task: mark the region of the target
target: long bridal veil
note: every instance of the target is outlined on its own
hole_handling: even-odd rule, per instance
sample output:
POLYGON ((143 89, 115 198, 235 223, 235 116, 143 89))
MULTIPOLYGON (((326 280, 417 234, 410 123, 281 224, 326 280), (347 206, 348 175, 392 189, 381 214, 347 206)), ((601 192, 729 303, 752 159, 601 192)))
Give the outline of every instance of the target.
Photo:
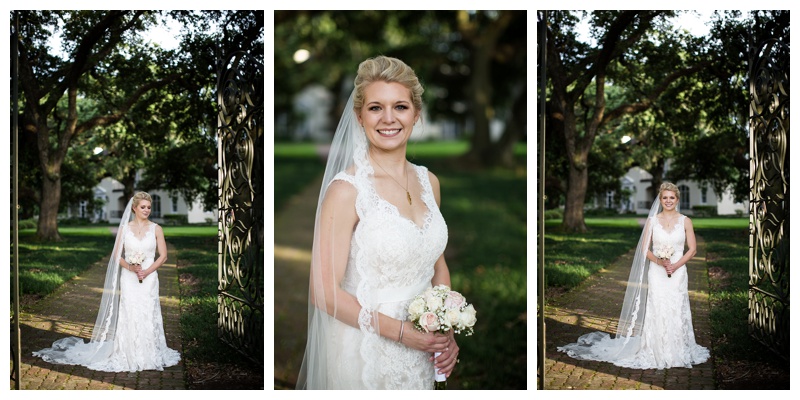
POLYGON ((320 215, 327 190, 336 176, 354 165, 356 159, 363 159, 366 152, 366 138, 361 133, 354 109, 354 99, 355 91, 353 89, 345 106, 330 147, 317 205, 310 271, 308 311, 308 329, 306 349, 297 384, 298 389, 326 388, 331 375, 328 366, 328 344, 337 340, 331 336, 337 334, 338 330, 334 329, 335 319, 329 312, 336 313, 337 305, 336 289, 323 285, 323 275, 328 268, 332 270, 335 265, 332 261, 337 251, 349 252, 349 249, 322 249, 320 215), (326 297, 326 291, 331 292, 326 297), (334 304, 327 304, 330 300, 334 304))
POLYGON ((32 353, 47 361, 60 364, 92 365, 107 359, 113 350, 113 345, 116 335, 116 331, 119 314, 120 287, 120 268, 119 261, 123 254, 124 235, 132 216, 132 207, 133 197, 128 202, 117 229, 115 242, 108 262, 103 290, 100 305, 90 341, 86 344, 83 339, 73 336, 57 340, 51 347, 32 353))

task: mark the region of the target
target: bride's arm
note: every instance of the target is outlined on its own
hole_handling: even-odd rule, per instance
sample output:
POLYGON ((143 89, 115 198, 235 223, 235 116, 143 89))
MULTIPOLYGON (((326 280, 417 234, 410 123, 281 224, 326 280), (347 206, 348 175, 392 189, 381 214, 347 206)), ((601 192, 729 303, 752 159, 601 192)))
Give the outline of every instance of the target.
POLYGON ((671 265, 671 273, 683 266, 691 259, 695 256, 697 252, 696 247, 696 239, 691 219, 689 217, 685 217, 684 221, 684 225, 686 241, 687 250, 681 258, 676 262, 671 265))
POLYGON ((157 249, 159 256, 151 265, 150 267, 145 270, 139 271, 140 279, 142 279, 158 269, 162 265, 167 261, 167 248, 165 242, 163 231, 160 225, 156 225, 155 230, 157 249))
POLYGON ((358 317, 361 307, 356 298, 341 288, 341 284, 347 265, 349 255, 350 243, 358 218, 355 209, 356 189, 345 181, 333 181, 328 188, 320 210, 317 232, 318 236, 313 240, 318 240, 318 246, 312 256, 311 282, 310 289, 311 300, 316 307, 348 325, 358 328, 358 317))
MULTIPOLYGON (((431 358, 435 363, 435 367, 442 373, 449 377, 455 367, 458 360, 459 349, 452 330, 451 330, 444 336, 448 339, 444 350, 434 361, 432 355, 431 358)), ((436 262, 434 266, 434 275, 431 282, 433 286, 443 284, 452 288, 449 270, 443 253, 436 262)), ((437 177, 433 173, 428 172, 429 179, 433 193, 437 206, 441 207, 441 202, 440 185, 437 177)))
POLYGON ((644 251, 647 259, 659 265, 663 265, 662 264, 659 258, 655 256, 651 249, 652 239, 652 232, 650 224, 650 219, 648 218, 645 224, 643 231, 646 236, 642 243, 643 248, 642 251, 644 251))
MULTIPOLYGON (((318 237, 319 243, 319 254, 312 254, 313 262, 320 265, 312 267, 310 288, 312 301, 316 307, 344 323, 359 329, 358 317, 362 307, 354 296, 341 288, 341 284, 347 265, 351 240, 358 218, 355 209, 356 189, 351 185, 343 181, 335 181, 328 187, 319 217, 318 237)), ((400 328, 404 329, 402 343, 419 350, 432 352, 445 350, 448 342, 446 337, 440 335, 424 334, 415 330, 409 321, 403 321, 378 313, 376 331, 385 338, 396 341, 400 339, 400 328)))
MULTIPOLYGON (((434 266, 434 275, 431 282, 433 287, 434 286, 441 284, 451 287, 451 282, 449 270, 443 253, 436 262, 434 266)), ((438 179, 434 174, 429 171, 428 175, 434 197, 439 208, 441 204, 440 185, 438 179)))

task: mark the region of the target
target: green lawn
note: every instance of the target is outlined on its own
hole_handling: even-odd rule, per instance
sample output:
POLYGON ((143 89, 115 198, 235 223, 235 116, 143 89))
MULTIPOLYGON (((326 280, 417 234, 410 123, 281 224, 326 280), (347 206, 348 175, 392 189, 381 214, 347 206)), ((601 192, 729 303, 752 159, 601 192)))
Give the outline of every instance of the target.
MULTIPOLYGON (((19 271, 20 295, 31 295, 44 296, 52 292, 62 284, 78 275, 95 263, 99 262, 112 251, 114 238, 107 227, 93 227, 89 228, 63 228, 59 230, 65 240, 57 243, 41 243, 34 239, 35 230, 19 231, 19 271)), ((13 258, 13 250, 9 255, 13 258)))
MULTIPOLYGON (((19 230, 19 251, 20 293, 44 296, 52 292, 62 284, 78 275, 110 254, 113 246, 114 237, 111 233, 112 226, 104 225, 78 226, 60 227, 59 231, 63 239, 61 242, 53 243, 40 242, 35 239, 35 229, 19 230)), ((209 238, 216 242, 217 226, 168 226, 163 228, 166 240, 173 242, 181 242, 187 238, 209 238)), ((209 255, 216 266, 217 245, 210 246, 213 254, 209 255)), ((192 253, 193 249, 180 247, 176 245, 180 250, 181 257, 192 253)), ((206 252, 206 246, 201 249, 206 252)))
POLYGON ((274 151, 274 211, 279 212, 289 200, 293 196, 305 188, 315 179, 322 176, 325 166, 321 158, 317 153, 316 145, 304 143, 276 143, 274 151))
POLYGON ((560 220, 549 220, 545 222, 544 254, 545 258, 545 286, 549 288, 554 287, 569 289, 577 286, 594 273, 608 265, 614 260, 634 247, 639 239, 641 232, 641 228, 636 218, 589 218, 585 220, 589 233, 565 233, 560 230, 560 220))
MULTIPOLYGON (((621 217, 585 218, 589 232, 583 234, 563 233, 560 228, 561 220, 555 219, 545 221, 545 287, 558 287, 569 289, 578 285, 591 275, 634 247, 638 241, 641 233, 640 220, 647 216, 638 216, 634 217, 620 216, 621 217)), ((716 217, 718 218, 693 218, 692 222, 697 235, 703 235, 708 231, 716 229, 747 229, 749 222, 747 218, 716 217)))
MULTIPOLYGON (((749 309, 748 301, 749 283, 749 232, 747 228, 714 227, 706 229, 703 234, 706 241, 708 271, 714 271, 709 280, 711 288, 710 298, 711 306, 710 316, 712 325, 713 347, 716 365, 735 369, 742 363, 748 363, 750 373, 755 365, 762 365, 755 368, 772 373, 782 370, 786 372, 774 378, 770 382, 758 381, 759 389, 789 389, 788 375, 789 367, 788 363, 750 336, 748 327, 749 309)), ((719 382, 721 389, 751 388, 744 382, 719 382)), ((747 380, 751 379, 738 372, 734 374, 747 380)))

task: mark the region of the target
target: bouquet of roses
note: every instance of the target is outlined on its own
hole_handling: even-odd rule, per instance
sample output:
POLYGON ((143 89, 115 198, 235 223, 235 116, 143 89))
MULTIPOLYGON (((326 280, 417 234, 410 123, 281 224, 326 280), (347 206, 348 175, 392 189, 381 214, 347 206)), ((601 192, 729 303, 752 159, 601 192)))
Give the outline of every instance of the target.
MULTIPOLYGON (((663 245, 663 244, 654 247, 653 253, 657 258, 668 259, 672 256, 674 252, 674 248, 669 245, 663 245)), ((669 272, 667 276, 671 278, 671 274, 669 272)))
MULTIPOLYGON (((472 334, 476 320, 476 311, 472 305, 467 303, 464 296, 445 285, 441 284, 430 288, 415 297, 410 304, 408 309, 409 319, 420 332, 446 332, 452 329, 457 334, 464 333, 466 337, 472 334)), ((446 381, 445 374, 439 374, 437 369, 435 376, 436 387, 443 386, 446 381)), ((435 356, 441 354, 437 352, 435 356)))
MULTIPOLYGON (((141 265, 145 258, 144 254, 142 252, 138 251, 130 255, 126 255, 126 261, 130 264, 136 264, 141 265)), ((142 283, 142 281, 140 278, 139 282, 142 283)))

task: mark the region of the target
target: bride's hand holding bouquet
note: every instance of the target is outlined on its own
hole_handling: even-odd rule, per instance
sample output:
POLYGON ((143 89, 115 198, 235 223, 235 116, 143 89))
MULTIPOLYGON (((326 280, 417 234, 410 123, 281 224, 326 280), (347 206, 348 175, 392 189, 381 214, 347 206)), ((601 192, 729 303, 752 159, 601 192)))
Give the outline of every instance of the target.
POLYGON ((667 245, 661 245, 655 247, 653 253, 657 258, 666 260, 661 263, 666 269, 669 279, 673 271, 670 259, 674 252, 674 247, 667 245))
POLYGON ((140 284, 146 276, 141 268, 141 264, 144 260, 144 254, 141 252, 136 252, 126 257, 126 262, 131 265, 132 271, 136 273, 139 279, 140 284))
POLYGON ((450 289, 445 285, 437 285, 416 296, 409 306, 409 319, 414 325, 417 331, 431 334, 435 338, 447 337, 444 351, 434 349, 435 373, 435 382, 436 388, 442 388, 446 383, 446 378, 458 362, 458 347, 454 339, 454 333, 463 333, 467 336, 472 335, 476 318, 476 312, 473 306, 467 303, 463 295, 450 289))

